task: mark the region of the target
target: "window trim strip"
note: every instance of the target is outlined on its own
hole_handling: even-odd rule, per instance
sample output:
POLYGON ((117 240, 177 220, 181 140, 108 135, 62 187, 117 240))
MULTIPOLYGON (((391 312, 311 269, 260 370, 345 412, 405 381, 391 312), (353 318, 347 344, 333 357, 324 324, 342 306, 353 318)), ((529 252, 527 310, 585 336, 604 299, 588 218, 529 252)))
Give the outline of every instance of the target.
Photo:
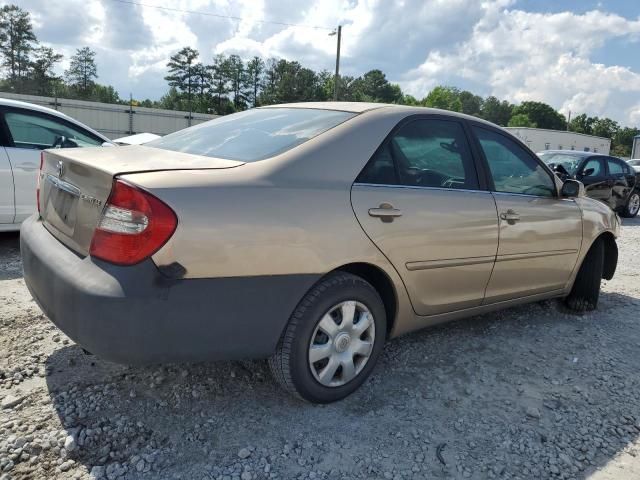
POLYGON ((415 186, 405 185, 383 184, 376 184, 360 182, 354 182, 352 186, 377 187, 393 188, 406 189, 428 190, 439 191, 456 192, 477 193, 490 194, 493 193, 487 190, 471 189, 461 189, 441 187, 415 186))

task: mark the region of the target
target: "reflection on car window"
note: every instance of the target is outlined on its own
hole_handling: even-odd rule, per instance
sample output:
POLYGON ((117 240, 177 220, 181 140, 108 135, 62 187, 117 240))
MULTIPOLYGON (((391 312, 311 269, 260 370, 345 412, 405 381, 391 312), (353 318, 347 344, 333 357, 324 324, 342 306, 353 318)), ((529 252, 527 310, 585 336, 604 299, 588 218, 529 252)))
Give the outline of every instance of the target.
POLYGON ((607 161, 609 169, 609 173, 612 175, 619 175, 624 174, 624 171, 623 166, 621 162, 614 159, 608 159, 607 161))
POLYGON ((605 172, 603 163, 602 163, 601 159, 596 158, 592 158, 587 161, 581 170, 582 173, 587 172, 588 169, 593 169, 593 173, 584 176, 589 176, 593 177, 604 176, 605 172))
POLYGON ((13 140, 15 147, 20 148, 36 149, 40 150, 50 148, 55 145, 63 147, 79 147, 100 146, 104 141, 58 120, 52 116, 18 112, 6 112, 5 119, 13 140))
POLYGON ((250 162, 260 160, 277 155, 293 148, 357 115, 349 112, 303 108, 265 108, 250 110, 222 117, 179 131, 145 144, 147 146, 199 155, 250 162))
POLYGON ((414 120, 399 129, 376 153, 356 180, 361 183, 392 184, 397 183, 410 186, 474 189, 478 188, 477 176, 463 128, 458 122, 443 120, 414 120))
POLYGON ((495 189, 498 192, 535 195, 553 197, 555 192, 555 185, 552 178, 542 166, 525 150, 514 141, 503 135, 483 128, 472 127, 478 138, 482 149, 488 162, 495 189))
POLYGON ((377 151, 358 177, 356 181, 359 183, 365 183, 387 185, 394 185, 398 183, 397 177, 392 156, 388 144, 384 143, 377 151))

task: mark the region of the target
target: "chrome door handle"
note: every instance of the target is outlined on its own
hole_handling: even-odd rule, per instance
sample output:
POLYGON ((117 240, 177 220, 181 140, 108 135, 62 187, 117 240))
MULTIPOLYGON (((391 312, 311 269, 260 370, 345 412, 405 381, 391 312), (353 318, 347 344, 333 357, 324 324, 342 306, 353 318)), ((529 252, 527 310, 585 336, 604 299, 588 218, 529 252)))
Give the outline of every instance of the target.
POLYGON ((367 213, 372 217, 380 218, 384 222, 392 222, 394 218, 402 216, 402 212, 398 209, 396 209, 390 204, 386 203, 382 203, 378 208, 370 208, 367 213))
POLYGON ((505 212, 500 213, 500 218, 508 222, 515 222, 520 220, 520 215, 514 211, 510 209, 505 212))

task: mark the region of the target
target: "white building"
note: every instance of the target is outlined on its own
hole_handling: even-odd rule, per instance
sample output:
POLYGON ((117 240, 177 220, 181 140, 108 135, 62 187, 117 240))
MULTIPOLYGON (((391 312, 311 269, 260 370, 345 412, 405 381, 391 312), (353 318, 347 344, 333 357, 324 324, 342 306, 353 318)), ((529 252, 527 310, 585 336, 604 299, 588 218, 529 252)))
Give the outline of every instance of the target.
POLYGON ((0 92, 0 97, 10 99, 23 101, 56 109, 91 127, 111 139, 144 132, 163 135, 215 118, 216 115, 159 109, 135 106, 103 103, 71 99, 66 99, 0 92))
POLYGON ((611 139, 567 131, 552 130, 523 127, 508 127, 505 129, 516 136, 532 150, 536 152, 547 150, 568 150, 587 151, 599 153, 606 155, 610 154, 611 139))
POLYGON ((640 159, 640 135, 639 135, 634 138, 632 149, 632 153, 631 158, 634 159, 640 159))

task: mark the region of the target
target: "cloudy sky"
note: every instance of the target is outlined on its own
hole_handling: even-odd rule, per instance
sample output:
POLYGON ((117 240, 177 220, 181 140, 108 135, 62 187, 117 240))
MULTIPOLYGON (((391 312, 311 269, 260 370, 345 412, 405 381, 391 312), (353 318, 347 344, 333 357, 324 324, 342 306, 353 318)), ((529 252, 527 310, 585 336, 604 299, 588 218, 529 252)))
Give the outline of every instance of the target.
POLYGON ((391 81, 399 83, 405 92, 422 99, 434 85, 443 84, 465 88, 482 95, 492 94, 511 101, 538 100, 547 102, 562 111, 612 117, 624 124, 640 126, 640 0, 212 0, 135 0, 138 6, 120 0, 17 0, 17 4, 31 13, 39 40, 65 54, 66 62, 76 48, 87 45, 97 51, 100 82, 114 85, 121 95, 157 99, 165 92, 166 59, 184 45, 198 48, 203 62, 209 62, 216 53, 236 53, 247 58, 254 55, 286 58, 318 70, 335 68, 335 37, 327 35, 338 23, 343 25, 342 73, 356 76, 376 67, 384 71, 391 81), (231 16, 239 19, 220 18, 213 15, 231 16), (272 22, 302 25, 288 26, 272 22))

